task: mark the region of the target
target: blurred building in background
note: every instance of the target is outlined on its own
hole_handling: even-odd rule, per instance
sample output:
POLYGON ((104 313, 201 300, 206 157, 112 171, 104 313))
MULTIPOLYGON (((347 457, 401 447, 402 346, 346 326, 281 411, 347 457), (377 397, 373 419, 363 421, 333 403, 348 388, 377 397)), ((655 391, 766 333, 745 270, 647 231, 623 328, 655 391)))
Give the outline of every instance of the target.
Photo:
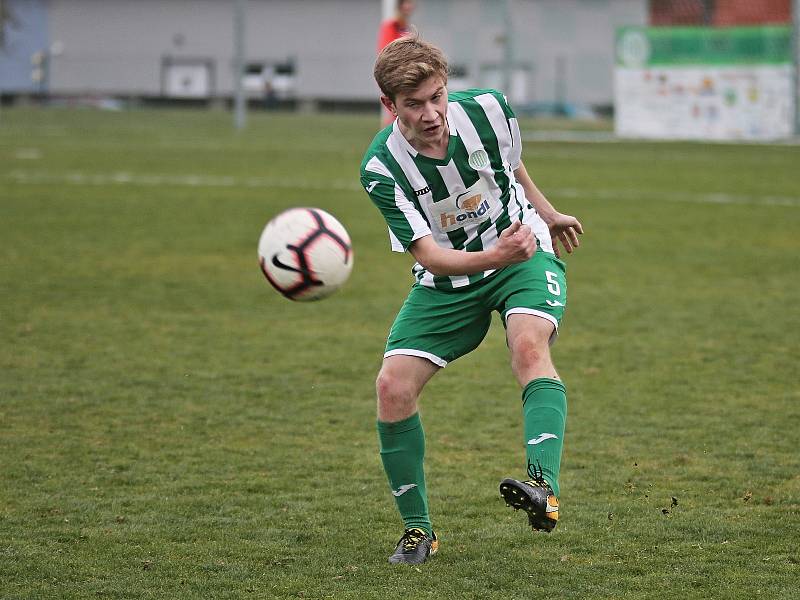
MULTIPOLYGON (((41 93, 56 97, 97 96, 199 100, 228 99, 233 93, 233 0, 1 0, 15 19, 5 25, 6 45, 0 52, 0 89, 4 94, 41 93), (30 61, 39 59, 39 71, 30 61)), ((423 37, 441 46, 451 59, 453 70, 452 89, 476 86, 505 87, 517 105, 611 106, 614 35, 617 26, 647 24, 648 1, 644 0, 426 0, 420 2, 413 21, 423 37)), ((245 87, 251 99, 270 105, 290 102, 321 105, 374 104, 378 91, 372 79, 377 27, 381 17, 381 0, 251 0, 247 1, 245 87)))
POLYGON ((791 0, 650 0, 650 24, 654 26, 675 25, 699 25, 722 26, 783 24, 791 22, 791 0))
POLYGON ((0 94, 38 93, 46 91, 48 87, 46 62, 49 51, 50 41, 47 23, 47 6, 45 0, 0 0, 0 94))
MULTIPOLYGON (((0 92, 6 99, 25 94, 53 98, 110 97, 154 102, 173 101, 207 103, 229 102, 234 93, 234 0, 0 0, 1 29, 0 64, 0 92)), ((614 101, 615 37, 619 28, 655 25, 730 25, 791 22, 791 0, 421 0, 412 20, 423 37, 443 47, 453 66, 449 88, 496 87, 504 90, 519 111, 549 111, 566 115, 611 110, 614 101)), ((376 106, 377 90, 372 78, 377 29, 382 16, 382 0, 247 0, 243 85, 251 103, 264 106, 297 105, 319 107, 376 106)))

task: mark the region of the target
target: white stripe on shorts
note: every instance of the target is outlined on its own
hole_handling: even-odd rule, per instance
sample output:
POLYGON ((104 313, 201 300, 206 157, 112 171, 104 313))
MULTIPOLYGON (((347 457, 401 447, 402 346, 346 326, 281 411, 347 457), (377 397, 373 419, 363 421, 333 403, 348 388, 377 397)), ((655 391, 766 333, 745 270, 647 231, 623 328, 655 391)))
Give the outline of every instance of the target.
POLYGON ((443 368, 447 366, 448 362, 433 354, 415 349, 395 349, 385 353, 383 358, 396 355, 404 355, 415 356, 427 359, 436 365, 443 368))
POLYGON ((553 344, 558 334, 558 322, 556 318, 549 314, 539 310, 522 307, 515 307, 517 308, 512 308, 505 312, 504 318, 507 322, 508 317, 513 314, 527 314, 543 318, 551 322, 555 328, 549 340, 550 345, 553 344))

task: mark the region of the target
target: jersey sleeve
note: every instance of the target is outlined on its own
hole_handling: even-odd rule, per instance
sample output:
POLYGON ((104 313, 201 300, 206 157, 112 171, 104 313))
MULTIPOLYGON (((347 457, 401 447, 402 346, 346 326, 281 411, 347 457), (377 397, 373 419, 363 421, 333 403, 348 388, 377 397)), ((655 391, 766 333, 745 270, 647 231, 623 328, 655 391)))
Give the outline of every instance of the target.
POLYGON ((500 92, 495 91, 495 95, 499 102, 507 119, 516 119, 515 113, 509 104, 506 95, 500 92))
POLYGON ((378 170, 369 170, 369 163, 366 169, 362 169, 360 181, 372 201, 380 211, 388 226, 392 251, 405 252, 412 242, 431 233, 429 225, 413 203, 406 196, 402 189, 388 173, 382 173, 378 170))
POLYGON ((495 96, 500 104, 508 124, 509 130, 511 135, 512 143, 511 149, 509 155, 509 164, 514 171, 519 167, 521 163, 522 143, 521 134, 518 121, 513 110, 509 104, 506 95, 496 91, 495 96))
POLYGON ((512 170, 516 170, 521 164, 522 143, 521 134, 518 122, 516 118, 511 118, 508 122, 512 141, 512 145, 509 154, 509 163, 512 170))

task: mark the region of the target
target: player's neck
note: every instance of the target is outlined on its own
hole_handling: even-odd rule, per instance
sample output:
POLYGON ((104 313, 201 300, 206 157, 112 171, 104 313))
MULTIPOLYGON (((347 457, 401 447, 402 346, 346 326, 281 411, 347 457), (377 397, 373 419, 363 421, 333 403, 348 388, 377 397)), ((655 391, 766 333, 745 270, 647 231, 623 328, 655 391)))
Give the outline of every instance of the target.
POLYGON ((447 122, 444 123, 444 130, 441 136, 435 140, 428 141, 414 136, 412 131, 404 126, 401 120, 398 123, 400 132, 412 147, 421 154, 427 157, 437 159, 442 159, 446 157, 448 152, 450 136, 447 122))

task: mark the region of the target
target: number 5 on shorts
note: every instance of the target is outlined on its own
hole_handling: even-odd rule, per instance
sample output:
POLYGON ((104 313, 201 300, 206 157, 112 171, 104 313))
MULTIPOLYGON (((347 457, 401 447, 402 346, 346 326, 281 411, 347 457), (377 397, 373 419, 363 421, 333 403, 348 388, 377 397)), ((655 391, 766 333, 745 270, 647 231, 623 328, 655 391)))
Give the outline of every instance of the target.
POLYGON ((547 288, 550 293, 555 296, 560 296, 561 288, 557 280, 557 273, 550 271, 545 271, 546 278, 548 282, 547 288))

